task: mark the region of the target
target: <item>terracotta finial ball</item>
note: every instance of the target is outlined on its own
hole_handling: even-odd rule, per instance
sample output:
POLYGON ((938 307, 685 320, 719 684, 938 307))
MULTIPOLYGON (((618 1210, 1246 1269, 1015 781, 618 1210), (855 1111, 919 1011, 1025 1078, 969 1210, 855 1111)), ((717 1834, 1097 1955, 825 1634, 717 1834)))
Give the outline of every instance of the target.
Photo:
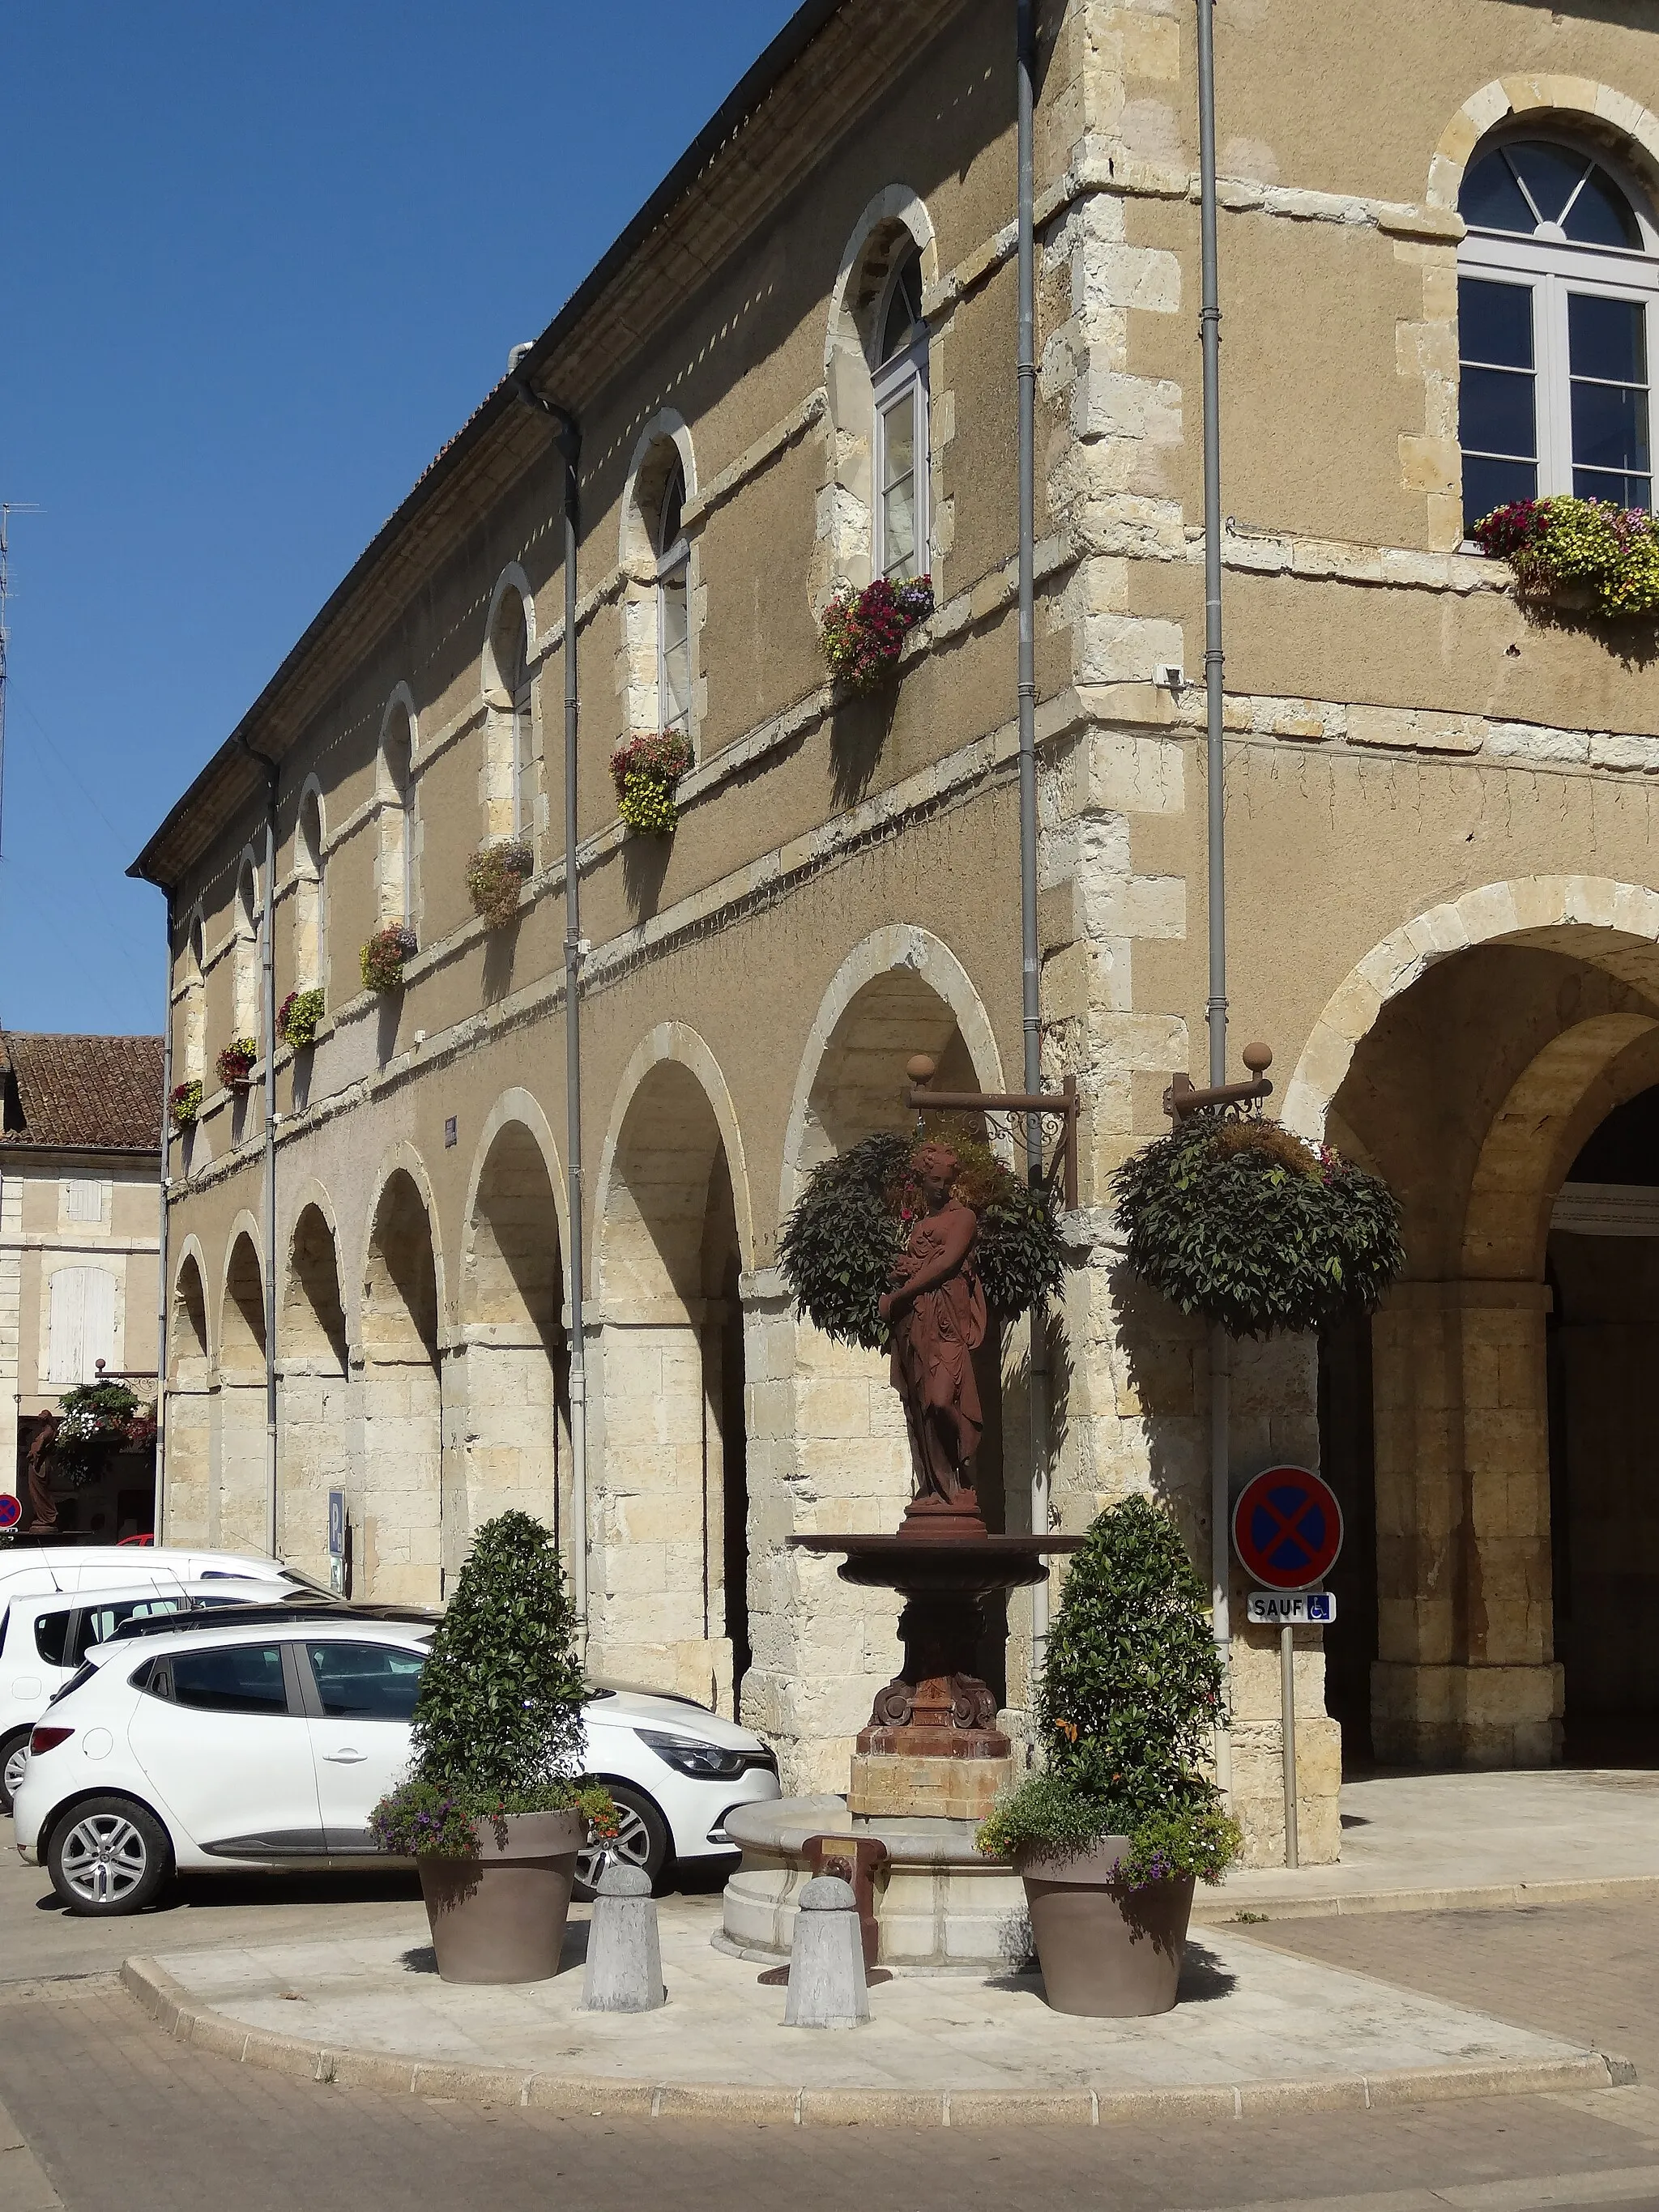
POLYGON ((1259 1076, 1273 1063, 1273 1054, 1270 1047, 1263 1042, 1255 1041, 1243 1046, 1242 1056, 1244 1064, 1253 1075, 1259 1076))
POLYGON ((937 1072, 937 1061, 928 1054, 920 1054, 911 1057, 907 1062, 906 1072, 911 1082, 918 1085, 924 1085, 931 1082, 937 1072))

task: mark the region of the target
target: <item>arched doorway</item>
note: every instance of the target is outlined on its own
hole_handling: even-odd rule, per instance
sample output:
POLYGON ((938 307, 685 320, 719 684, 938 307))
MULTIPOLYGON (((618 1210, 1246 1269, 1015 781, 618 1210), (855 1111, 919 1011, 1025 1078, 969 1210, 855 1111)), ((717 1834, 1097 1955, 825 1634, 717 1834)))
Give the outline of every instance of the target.
POLYGON ((259 1553, 269 1552, 266 1449, 265 1318, 262 1269, 253 1235, 245 1229, 236 1236, 229 1257, 222 1304, 219 1353, 219 1451, 215 1513, 210 1525, 210 1540, 223 1548, 259 1553))
POLYGON ((650 1058, 630 1090, 601 1171, 597 1267, 602 1328, 601 1449, 596 1453, 590 1506, 593 1552, 589 1605, 596 1671, 678 1688, 731 1714, 743 1707, 750 1664, 749 1502, 740 1219, 748 1211, 706 1080, 726 1089, 700 1040, 682 1041, 702 1070, 677 1057, 650 1058))
POLYGON ((441 1596, 442 1435, 439 1291, 434 1239, 422 1188, 407 1166, 398 1166, 386 1178, 374 1212, 363 1277, 362 1310, 363 1446, 359 1484, 349 1501, 352 1595, 428 1603, 441 1596))
POLYGON ((279 1542, 283 1557, 324 1581, 328 1578, 327 1493, 332 1488, 348 1488, 357 1424, 351 1401, 347 1335, 335 1231, 323 1206, 314 1200, 303 1206, 295 1222, 289 1249, 288 1273, 278 1318, 278 1346, 282 1368, 279 1507, 279 1542))
POLYGON ((163 1495, 163 1528, 159 1541, 205 1543, 209 1538, 212 1480, 211 1417, 213 1399, 209 1354, 206 1299, 200 1267, 193 1251, 186 1250, 175 1278, 169 1313, 163 1495))

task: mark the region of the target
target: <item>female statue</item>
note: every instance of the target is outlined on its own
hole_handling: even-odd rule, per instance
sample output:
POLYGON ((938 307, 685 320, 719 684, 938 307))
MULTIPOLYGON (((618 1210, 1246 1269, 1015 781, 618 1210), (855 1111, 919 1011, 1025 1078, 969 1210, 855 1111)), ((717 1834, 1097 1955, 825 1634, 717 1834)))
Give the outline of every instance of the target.
POLYGON ((952 1194, 960 1163, 945 1146, 930 1143, 914 1160, 926 1207, 894 1266, 892 1289, 881 1298, 878 1310, 891 1330, 891 1380, 904 1406, 917 1487, 906 1520, 944 1513, 979 1521, 974 1468, 984 1424, 972 1358, 988 1333, 987 1301, 974 1257, 979 1224, 975 1212, 952 1194))

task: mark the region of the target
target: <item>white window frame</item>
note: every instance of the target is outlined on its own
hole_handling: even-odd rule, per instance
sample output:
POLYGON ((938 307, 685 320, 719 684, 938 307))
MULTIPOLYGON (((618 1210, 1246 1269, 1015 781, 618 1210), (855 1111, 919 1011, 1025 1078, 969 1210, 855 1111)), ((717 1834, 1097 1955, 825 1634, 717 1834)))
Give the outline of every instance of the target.
MULTIPOLYGON (((923 574, 932 571, 930 510, 931 435, 927 331, 925 323, 909 347, 872 370, 872 422, 871 448, 872 574, 878 579, 890 574, 885 538, 885 459, 887 415, 907 397, 914 398, 913 482, 915 574, 923 574)), ((872 353, 879 352, 894 294, 902 273, 914 264, 915 256, 907 252, 896 263, 880 295, 872 326, 872 353)))
POLYGON ((1659 331, 1654 310, 1659 301, 1659 236, 1644 209, 1640 195, 1601 151, 1534 131, 1481 148, 1481 158, 1508 143, 1557 144, 1577 159, 1595 162, 1626 196, 1634 212, 1644 244, 1640 249, 1584 246, 1541 234, 1529 237, 1471 228, 1458 247, 1458 275, 1525 288, 1532 294, 1534 422, 1538 478, 1536 497, 1572 495, 1571 392, 1567 301, 1573 293, 1634 301, 1644 307, 1644 331, 1648 376, 1650 498, 1659 503, 1659 459, 1656 459, 1656 343, 1659 331))
POLYGON ((664 486, 662 520, 659 526, 655 588, 658 727, 660 734, 678 733, 690 744, 693 741, 690 596, 690 540, 683 526, 670 544, 660 544, 660 534, 666 523, 667 494, 678 474, 682 484, 682 507, 684 502, 685 477, 683 459, 675 459, 664 486), (672 695, 668 677, 668 601, 670 592, 677 588, 682 595, 685 622, 686 702, 683 714, 671 718, 669 711, 672 695))

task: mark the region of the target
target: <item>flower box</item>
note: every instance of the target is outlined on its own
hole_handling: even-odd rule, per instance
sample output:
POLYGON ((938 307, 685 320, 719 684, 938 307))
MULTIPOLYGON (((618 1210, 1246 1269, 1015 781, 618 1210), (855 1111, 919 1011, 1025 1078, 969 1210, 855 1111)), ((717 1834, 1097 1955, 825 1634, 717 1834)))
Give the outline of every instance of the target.
POLYGON ((1587 612, 1609 620, 1659 615, 1659 527, 1646 509, 1625 509, 1610 501, 1562 496, 1510 502, 1494 510, 1475 525, 1472 535, 1487 554, 1507 560, 1515 571, 1516 594, 1521 600, 1549 603, 1565 611, 1587 612))
POLYGON ((618 794, 618 811, 623 822, 637 835, 670 836, 678 824, 678 814, 674 794, 678 781, 694 765, 690 743, 678 734, 646 732, 635 736, 611 754, 611 769, 618 794))
POLYGON ((879 578, 858 592, 845 592, 832 599, 822 617, 821 647, 833 676, 851 692, 869 693, 879 689, 896 667, 906 637, 914 628, 931 616, 935 604, 930 574, 896 584, 879 578))
POLYGON ((277 1028, 283 1039, 295 1052, 309 1048, 314 1042, 316 1032, 325 1012, 325 994, 319 987, 302 991, 290 992, 278 1011, 277 1028))
POLYGON ((258 1040, 246 1037, 232 1041, 218 1054, 216 1062, 216 1071, 221 1085, 234 1092, 242 1093, 248 1089, 252 1070, 258 1058, 258 1040))
POLYGON ((204 1094, 204 1084, 198 1078, 176 1085, 170 1094, 168 1103, 170 1117, 175 1129, 181 1132, 194 1127, 198 1119, 204 1094))
POLYGON ((360 969, 364 988, 378 995, 390 995, 404 988, 405 962, 417 951, 415 933, 405 923, 391 925, 379 931, 364 944, 360 952, 360 969))
POLYGON ((534 872, 533 849, 526 841, 515 839, 481 846, 471 857, 466 868, 466 885, 476 913, 491 929, 505 927, 516 917, 520 890, 534 872))

